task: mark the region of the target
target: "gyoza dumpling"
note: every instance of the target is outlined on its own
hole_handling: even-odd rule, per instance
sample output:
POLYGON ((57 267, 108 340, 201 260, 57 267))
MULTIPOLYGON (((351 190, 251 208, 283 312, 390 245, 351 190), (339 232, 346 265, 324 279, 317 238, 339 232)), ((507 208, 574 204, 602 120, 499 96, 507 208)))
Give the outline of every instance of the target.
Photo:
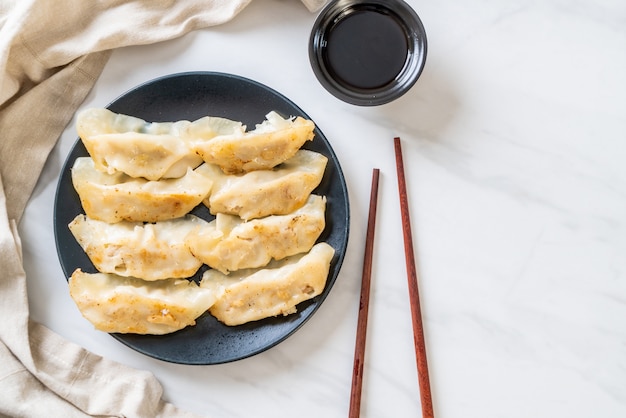
POLYGON ((90 218, 111 223, 119 222, 124 220, 134 222, 154 222, 182 217, 203 201, 210 191, 212 183, 210 179, 190 169, 182 178, 156 181, 150 181, 138 178, 133 178, 121 173, 110 175, 96 170, 92 159, 88 157, 81 157, 76 159, 71 171, 73 185, 80 198, 83 209, 90 218))
POLYGON ((195 229, 187 236, 186 241, 192 253, 205 264, 226 274, 231 271, 247 268, 255 268, 267 265, 272 258, 278 260, 292 255, 309 251, 325 227, 325 208, 326 200, 323 196, 311 195, 306 204, 297 210, 287 215, 274 215, 245 222, 235 215, 217 214, 216 219, 195 229))
POLYGON ((325 286, 329 271, 331 261, 334 255, 334 249, 326 243, 319 243, 314 246, 309 253, 295 255, 280 261, 274 261, 266 268, 255 270, 241 270, 225 275, 215 270, 208 270, 204 273, 201 287, 209 288, 214 292, 221 295, 208 311, 219 320, 227 325, 237 325, 269 317, 295 313, 297 304, 321 294, 325 286))
POLYGON ((324 155, 308 150, 300 150, 291 158, 272 170, 260 170, 238 175, 225 175, 217 166, 210 164, 203 164, 196 170, 213 181, 213 186, 209 197, 204 202, 209 208, 212 214, 222 213, 236 215, 246 220, 272 215, 279 215, 291 213, 305 203, 311 193, 321 182, 328 159, 324 155))
POLYGON ((102 108, 94 108, 81 111, 77 117, 77 131, 88 152, 94 161, 96 169, 111 174, 120 171, 132 177, 142 177, 152 181, 164 178, 178 178, 186 174, 188 167, 194 168, 202 163, 202 158, 189 148, 190 139, 208 140, 218 135, 231 135, 244 133, 245 127, 241 123, 217 117, 205 117, 195 121, 159 122, 149 123, 142 119, 118 113, 102 108))
POLYGON ((185 243, 186 236, 196 227, 209 224, 200 218, 190 215, 177 219, 145 224, 141 222, 121 222, 112 224, 90 218, 80 214, 69 225, 70 230, 99 272, 115 274, 126 277, 130 276, 150 281, 174 278, 185 278, 193 276, 203 263, 191 253, 185 243))
POLYGON ((99 330, 110 333, 167 334, 195 324, 195 320, 210 308, 220 294, 199 286, 194 282, 183 279, 173 279, 150 282, 135 278, 102 273, 89 274, 77 269, 69 279, 69 293, 83 316, 99 330))
POLYGON ((263 123, 256 125, 255 129, 249 132, 217 136, 209 140, 192 141, 192 149, 200 155, 206 163, 219 165, 225 173, 238 173, 272 168, 290 158, 299 150, 306 141, 313 139, 315 126, 313 122, 300 117, 292 119, 285 119, 275 112, 270 112, 263 123))

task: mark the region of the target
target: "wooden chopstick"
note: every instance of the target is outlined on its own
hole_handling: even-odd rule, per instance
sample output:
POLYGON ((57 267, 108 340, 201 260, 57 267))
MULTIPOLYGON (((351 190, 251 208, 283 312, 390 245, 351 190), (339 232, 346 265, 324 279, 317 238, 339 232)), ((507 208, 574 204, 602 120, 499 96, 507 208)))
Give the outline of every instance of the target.
POLYGON ((418 277, 415 262, 407 193, 400 137, 395 137, 394 141, 400 202, 404 241, 408 286, 411 309, 415 351, 421 400, 422 414, 423 418, 433 418, 434 416, 428 369, 419 295, 418 286, 418 277))
POLYGON ((373 169, 368 220, 366 237, 365 252, 362 275, 360 301, 358 318, 353 370, 349 415, 350 418, 358 418, 360 414, 361 397, 363 377, 365 347, 369 306, 371 276, 376 217, 379 176, 379 169, 373 169))

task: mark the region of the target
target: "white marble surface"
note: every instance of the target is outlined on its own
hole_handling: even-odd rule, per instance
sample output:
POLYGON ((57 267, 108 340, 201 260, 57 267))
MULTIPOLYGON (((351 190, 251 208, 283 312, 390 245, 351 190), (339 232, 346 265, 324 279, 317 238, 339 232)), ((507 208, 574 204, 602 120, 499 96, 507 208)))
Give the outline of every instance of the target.
POLYGON ((381 168, 381 182, 362 408, 363 417, 415 417, 421 414, 411 331, 392 137, 401 136, 403 143, 435 411, 437 417, 569 417, 626 417, 626 3, 620 0, 427 2, 409 1, 421 16, 429 36, 429 55, 423 76, 408 94, 391 104, 375 108, 354 107, 336 100, 317 83, 308 62, 307 41, 315 16, 295 0, 256 0, 231 22, 166 43, 116 50, 84 106, 103 106, 138 83, 166 74, 192 70, 211 70, 237 74, 263 83, 288 96, 315 120, 335 148, 347 178, 351 203, 351 238, 342 271, 330 296, 312 319, 297 333, 273 349, 243 361, 217 366, 188 366, 165 363, 134 352, 107 335, 96 331, 82 318, 69 297, 56 254, 52 226, 52 205, 60 167, 77 135, 70 125, 48 161, 20 227, 25 252, 32 317, 69 339, 113 360, 154 372, 163 385, 165 398, 183 408, 213 417, 338 417, 347 416, 371 170, 381 168))

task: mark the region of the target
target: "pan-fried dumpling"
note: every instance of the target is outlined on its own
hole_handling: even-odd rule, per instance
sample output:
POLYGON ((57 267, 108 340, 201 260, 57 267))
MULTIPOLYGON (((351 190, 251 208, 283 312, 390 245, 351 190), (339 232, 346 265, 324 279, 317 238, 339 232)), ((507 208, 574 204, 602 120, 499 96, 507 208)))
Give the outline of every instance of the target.
POLYGON ((185 243, 186 236, 197 227, 209 223, 191 214, 177 219, 145 224, 141 222, 122 222, 111 224, 90 218, 80 214, 69 224, 69 228, 98 271, 105 273, 112 273, 126 277, 130 276, 150 281, 174 278, 185 278, 193 276, 203 263, 193 255, 185 243))
POLYGON ((309 253, 292 256, 280 261, 273 261, 266 268, 255 270, 241 270, 225 275, 215 270, 208 270, 204 273, 201 287, 209 288, 214 292, 221 295, 208 311, 226 325, 237 325, 269 317, 295 313, 297 304, 321 294, 325 286, 330 268, 330 263, 334 255, 334 249, 325 242, 314 245, 309 253))
POLYGON ((89 274, 77 269, 69 279, 69 291, 82 315, 94 325, 96 329, 110 333, 167 334, 195 324, 195 320, 205 312, 220 295, 209 288, 202 288, 194 282, 183 279, 173 279, 150 282, 135 278, 102 273, 89 274))
POLYGON ((218 135, 231 135, 244 133, 245 127, 241 123, 218 117, 205 117, 192 122, 185 120, 174 122, 148 122, 136 117, 115 113, 105 108, 92 108, 80 112, 77 117, 77 131, 88 152, 94 161, 96 169, 112 174, 120 171, 132 177, 142 177, 152 181, 164 178, 178 178, 186 174, 188 167, 194 168, 202 163, 202 158, 189 148, 190 139, 208 140, 218 135))
POLYGON ((274 215, 245 222, 235 215, 217 214, 216 219, 198 227, 187 236, 186 241, 192 253, 205 264, 226 274, 231 271, 247 268, 255 268, 267 265, 272 258, 278 260, 292 255, 309 251, 325 227, 325 197, 315 195, 311 195, 305 205, 288 215, 274 215))
POLYGON ((96 170, 92 159, 88 157, 81 157, 76 159, 71 172, 73 185, 80 198, 83 209, 90 218, 110 223, 120 222, 124 220, 134 222, 154 222, 182 217, 203 201, 210 191, 213 181, 189 168, 183 177, 176 179, 169 179, 154 181, 130 177, 121 173, 110 175, 96 170))
POLYGON ((291 158, 272 170, 259 170, 237 175, 226 175, 217 166, 210 164, 203 164, 196 170, 213 181, 213 185, 210 195, 204 202, 209 208, 212 214, 222 213, 236 215, 246 220, 272 215, 279 215, 291 213, 305 203, 311 193, 321 182, 328 159, 324 155, 308 150, 300 150, 291 158))
POLYGON ((273 111, 266 115, 266 120, 251 131, 217 136, 209 140, 192 141, 192 149, 202 157, 205 162, 220 166, 225 173, 238 173, 272 168, 290 158, 299 150, 306 141, 313 139, 315 126, 312 121, 299 117, 287 119, 282 118, 278 113, 273 111))

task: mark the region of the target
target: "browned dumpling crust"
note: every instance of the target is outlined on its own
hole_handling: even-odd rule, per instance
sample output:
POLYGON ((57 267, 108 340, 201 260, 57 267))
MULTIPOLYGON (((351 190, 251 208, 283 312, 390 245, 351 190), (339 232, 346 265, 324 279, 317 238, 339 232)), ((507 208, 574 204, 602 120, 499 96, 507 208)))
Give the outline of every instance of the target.
POLYGON ((287 215, 274 215, 245 222, 241 218, 232 215, 218 214, 215 220, 195 228, 186 238, 186 242, 193 254, 209 266, 226 274, 231 271, 242 269, 263 267, 273 259, 279 260, 292 255, 309 251, 325 228, 325 214, 326 198, 312 194, 304 206, 287 215))
POLYGON ((325 156, 319 153, 307 150, 299 150, 294 156, 279 166, 271 170, 260 170, 238 175, 226 175, 216 165, 204 164, 197 168, 197 172, 210 178, 214 183, 209 196, 204 202, 209 208, 212 214, 222 213, 236 215, 245 220, 264 217, 270 215, 281 215, 288 214, 304 205, 313 190, 319 185, 322 180, 328 160, 325 156))
POLYGON ((88 157, 77 158, 72 168, 72 182, 80 198, 83 209, 90 218, 110 223, 123 221, 140 222, 154 222, 182 217, 203 201, 211 190, 212 181, 206 177, 189 168, 182 178, 153 181, 130 177, 121 173, 111 175, 96 170, 92 159, 88 157))
POLYGON ((319 243, 314 246, 309 253, 296 255, 271 264, 265 268, 254 270, 242 270, 225 275, 215 270, 209 270, 204 273, 201 286, 223 293, 211 307, 210 312, 219 320, 229 326, 239 325, 269 317, 295 313, 297 304, 321 294, 325 286, 329 271, 331 261, 334 255, 334 249, 326 243, 319 243))
POLYGON ((269 169, 274 167, 290 158, 302 147, 305 142, 313 139, 315 126, 312 121, 299 117, 285 119, 275 112, 270 112, 266 117, 265 121, 257 125, 254 130, 243 133, 217 136, 209 140, 192 141, 192 149, 201 156, 205 162, 219 166, 225 173, 230 174, 269 169))
POLYGON ((208 140, 219 135, 232 135, 245 132, 245 127, 241 123, 222 118, 207 116, 192 122, 185 120, 173 122, 150 122, 131 116, 115 113, 105 108, 92 108, 81 111, 77 116, 77 131, 82 141, 93 160, 96 169, 111 174, 121 172, 133 177, 141 177, 150 180, 158 180, 162 178, 177 178, 185 175, 188 167, 194 168, 202 163, 203 159, 190 148, 190 140, 208 140))
POLYGON ((126 277, 134 277, 150 281, 177 278, 187 278, 193 276, 202 265, 202 261, 193 255, 186 243, 187 236, 193 230, 202 225, 209 225, 203 219, 190 215, 172 220, 154 223, 130 222, 124 221, 112 224, 90 218, 80 214, 69 225, 70 230, 99 272, 115 274, 126 277))
POLYGON ((89 274, 77 269, 69 279, 70 294, 83 316, 99 330, 111 333, 153 334, 157 335, 168 334, 195 324, 197 319, 214 303, 219 294, 210 289, 202 288, 194 282, 183 279, 174 279, 151 282, 135 278, 102 273, 89 274))

